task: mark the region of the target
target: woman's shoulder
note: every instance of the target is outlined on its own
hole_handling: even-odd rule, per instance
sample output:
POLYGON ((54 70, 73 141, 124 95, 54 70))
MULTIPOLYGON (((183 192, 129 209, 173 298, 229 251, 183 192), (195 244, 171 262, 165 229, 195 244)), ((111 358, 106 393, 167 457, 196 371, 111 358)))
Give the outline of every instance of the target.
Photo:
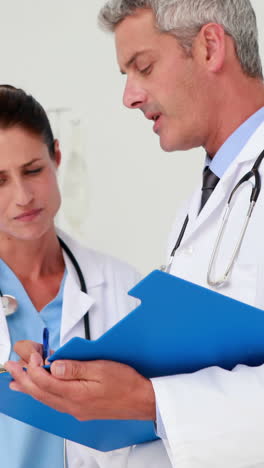
POLYGON ((108 275, 112 275, 124 278, 125 277, 130 278, 133 283, 135 283, 139 280, 140 276, 134 267, 130 265, 124 261, 114 257, 108 254, 86 247, 82 243, 66 233, 62 231, 57 229, 57 233, 67 245, 80 264, 82 269, 91 271, 91 269, 99 271, 105 276, 108 275))

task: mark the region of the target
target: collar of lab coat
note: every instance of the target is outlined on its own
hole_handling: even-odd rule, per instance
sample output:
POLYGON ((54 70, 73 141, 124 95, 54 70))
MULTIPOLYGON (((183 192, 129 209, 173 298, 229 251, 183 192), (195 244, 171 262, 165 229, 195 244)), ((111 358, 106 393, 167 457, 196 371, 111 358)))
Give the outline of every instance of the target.
MULTIPOLYGON (((264 149, 264 140, 263 136, 264 128, 264 123, 262 123, 253 134, 237 157, 232 163, 218 183, 213 193, 207 202, 200 214, 198 215, 201 199, 201 187, 199 186, 192 197, 188 212, 189 220, 185 235, 182 242, 182 245, 188 241, 189 237, 201 227, 216 210, 219 210, 221 204, 226 204, 231 191, 237 181, 237 175, 239 174, 243 167, 245 167, 245 173, 250 170, 254 162, 258 156, 264 149)), ((238 180, 242 177, 240 176, 238 180)))

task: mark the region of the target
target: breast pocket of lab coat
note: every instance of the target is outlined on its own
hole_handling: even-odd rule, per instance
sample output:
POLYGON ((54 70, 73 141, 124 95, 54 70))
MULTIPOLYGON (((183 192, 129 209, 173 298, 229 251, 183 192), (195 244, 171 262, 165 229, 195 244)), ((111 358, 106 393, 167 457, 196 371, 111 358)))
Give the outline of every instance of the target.
POLYGON ((257 306, 256 301, 258 288, 259 274, 259 265, 255 263, 250 263, 246 261, 246 259, 241 258, 235 263, 229 282, 228 291, 228 295, 240 301, 253 306, 257 306))

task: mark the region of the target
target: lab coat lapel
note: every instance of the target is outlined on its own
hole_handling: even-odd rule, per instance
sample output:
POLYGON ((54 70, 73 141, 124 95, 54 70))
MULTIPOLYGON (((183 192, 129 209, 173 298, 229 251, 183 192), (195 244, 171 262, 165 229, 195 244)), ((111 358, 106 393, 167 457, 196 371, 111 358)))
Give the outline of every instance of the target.
POLYGON ((10 337, 8 328, 7 323, 2 305, 2 303, 0 300, 0 363, 3 364, 9 359, 9 357, 11 349, 10 337))
MULTIPOLYGON (((77 257, 78 252, 72 252, 76 257, 82 271, 87 287, 87 293, 81 292, 79 279, 76 271, 72 263, 65 252, 63 252, 67 273, 64 289, 61 328, 61 342, 62 344, 72 337, 71 332, 78 322, 82 320, 84 316, 90 309, 95 302, 92 294, 93 288, 94 288, 102 284, 104 280, 102 274, 96 265, 93 264, 92 259, 84 258, 81 260, 77 257)), ((84 336, 84 328, 82 325, 81 329, 83 338, 84 336)))
POLYGON ((231 192, 237 181, 241 178, 243 174, 250 170, 254 162, 258 156, 264 149, 264 140, 263 136, 264 128, 264 122, 258 128, 237 157, 230 166, 217 185, 202 211, 198 215, 201 199, 201 185, 197 188, 191 201, 188 214, 189 214, 189 221, 184 238, 183 239, 182 245, 200 228, 207 222, 209 217, 213 215, 216 211, 220 212, 227 202, 231 192))
MULTIPOLYGON (((65 282, 63 300, 62 314, 61 329, 61 338, 60 340, 62 344, 70 338, 69 334, 75 326, 84 316, 86 312, 90 309, 94 302, 93 298, 88 294, 85 293, 80 290, 80 287, 68 271, 67 277, 65 282)), ((84 328, 83 330, 83 337, 84 335, 84 328)))
POLYGON ((189 206, 188 213, 189 220, 186 231, 183 238, 181 245, 184 246, 184 244, 188 242, 189 238, 207 221, 209 216, 210 216, 218 209, 220 204, 224 202, 227 198, 227 194, 224 190, 223 185, 219 182, 214 191, 201 212, 199 214, 199 210, 201 201, 201 186, 198 187, 194 193, 189 206))

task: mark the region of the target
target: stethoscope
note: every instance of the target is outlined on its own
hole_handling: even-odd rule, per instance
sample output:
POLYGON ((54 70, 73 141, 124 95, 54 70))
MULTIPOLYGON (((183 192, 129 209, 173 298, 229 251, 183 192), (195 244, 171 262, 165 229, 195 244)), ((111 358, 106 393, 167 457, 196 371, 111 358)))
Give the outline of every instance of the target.
MULTIPOLYGON (((238 255, 253 211, 261 190, 261 178, 259 172, 260 165, 264 157, 264 149, 256 160, 251 170, 242 177, 233 189, 229 197, 222 221, 211 256, 209 263, 207 275, 207 283, 213 287, 220 287, 227 282, 230 278, 233 267, 238 255), (226 268, 223 273, 217 279, 213 274, 213 273, 223 237, 231 211, 232 211, 231 202, 235 194, 242 184, 248 182, 252 177, 254 181, 250 197, 250 201, 245 220, 240 233, 237 243, 226 268)), ((185 219, 181 230, 175 245, 170 256, 168 265, 160 268, 165 272, 170 273, 171 268, 176 251, 180 246, 186 230, 189 220, 188 214, 185 219)))
MULTIPOLYGON (((75 257, 69 248, 62 239, 58 235, 58 239, 61 247, 66 253, 70 259, 76 271, 80 285, 81 291, 87 294, 87 289, 86 285, 85 280, 80 267, 75 257)), ((7 294, 3 294, 0 289, 0 295, 5 315, 8 316, 14 314, 18 307, 18 303, 15 297, 7 294)), ((90 340, 90 334, 89 317, 88 310, 84 316, 84 320, 85 338, 90 340)))

